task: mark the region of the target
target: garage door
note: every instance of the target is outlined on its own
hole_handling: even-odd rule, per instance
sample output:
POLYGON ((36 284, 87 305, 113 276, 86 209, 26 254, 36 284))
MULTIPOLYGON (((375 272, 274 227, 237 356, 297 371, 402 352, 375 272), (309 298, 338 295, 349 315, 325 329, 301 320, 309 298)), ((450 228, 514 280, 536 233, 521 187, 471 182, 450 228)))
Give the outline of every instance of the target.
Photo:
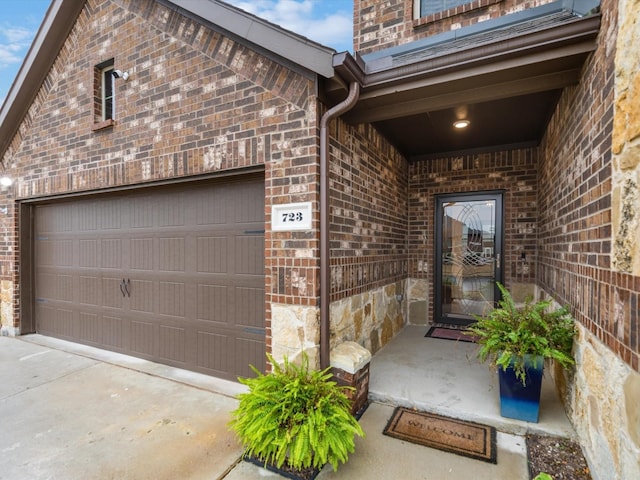
POLYGON ((35 210, 35 304, 36 328, 39 333, 95 346, 229 379, 250 375, 249 363, 263 370, 265 361, 264 306, 264 182, 259 179, 229 181, 177 188, 146 189, 138 192, 39 205, 35 210))

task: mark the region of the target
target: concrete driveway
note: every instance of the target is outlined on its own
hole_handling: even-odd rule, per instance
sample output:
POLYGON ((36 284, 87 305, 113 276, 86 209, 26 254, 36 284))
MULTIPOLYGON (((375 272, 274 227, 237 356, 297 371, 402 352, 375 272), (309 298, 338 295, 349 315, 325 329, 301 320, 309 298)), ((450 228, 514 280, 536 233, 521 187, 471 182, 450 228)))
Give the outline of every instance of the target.
MULTIPOLYGON (((235 396, 247 388, 239 384, 106 351, 37 335, 16 338, 0 337, 0 480, 110 480, 184 479, 237 480, 280 479, 285 478, 241 460, 242 449, 226 426, 237 403, 235 396)), ((405 479, 435 480, 472 478, 476 480, 503 479, 523 480, 529 478, 524 437, 498 431, 498 464, 487 463, 391 438, 382 433, 395 407, 373 402, 360 420, 367 437, 356 439, 356 452, 335 473, 328 464, 317 479, 405 479)))
POLYGON ((0 480, 75 479, 217 479, 225 476, 241 457, 242 449, 226 426, 237 403, 233 396, 243 388, 237 384, 116 354, 35 335, 21 338, 0 337, 0 480))

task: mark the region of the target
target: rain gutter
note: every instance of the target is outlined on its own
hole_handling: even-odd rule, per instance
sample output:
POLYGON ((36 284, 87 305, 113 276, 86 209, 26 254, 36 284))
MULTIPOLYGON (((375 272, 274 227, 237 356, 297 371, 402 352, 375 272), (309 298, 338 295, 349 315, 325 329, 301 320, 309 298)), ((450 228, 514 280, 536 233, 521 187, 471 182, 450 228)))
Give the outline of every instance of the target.
POLYGON ((348 111, 355 106, 359 98, 360 88, 360 81, 363 77, 361 66, 347 51, 334 56, 333 65, 343 80, 349 83, 349 88, 347 97, 324 113, 320 122, 320 340, 320 368, 324 369, 330 366, 330 228, 330 197, 329 174, 329 122, 348 111))

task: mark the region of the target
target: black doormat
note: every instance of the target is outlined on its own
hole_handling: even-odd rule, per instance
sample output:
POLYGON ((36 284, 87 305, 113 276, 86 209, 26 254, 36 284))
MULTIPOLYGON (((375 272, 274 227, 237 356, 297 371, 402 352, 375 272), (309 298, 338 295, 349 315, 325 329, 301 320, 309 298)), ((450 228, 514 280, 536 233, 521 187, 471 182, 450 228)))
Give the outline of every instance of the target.
POLYGON ((425 336, 426 337, 459 341, 469 342, 474 343, 476 338, 473 336, 466 335, 464 329, 457 329, 449 328, 438 326, 432 326, 428 331, 425 336))
POLYGON ((496 428, 488 426, 424 412, 420 412, 401 407, 397 407, 383 432, 386 435, 410 442, 479 460, 491 463, 497 463, 496 428))

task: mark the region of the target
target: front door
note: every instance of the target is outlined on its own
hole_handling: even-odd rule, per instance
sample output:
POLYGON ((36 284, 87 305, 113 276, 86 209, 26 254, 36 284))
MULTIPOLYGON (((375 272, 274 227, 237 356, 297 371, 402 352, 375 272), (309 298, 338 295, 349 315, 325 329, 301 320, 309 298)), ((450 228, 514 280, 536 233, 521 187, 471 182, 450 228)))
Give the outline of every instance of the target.
POLYGON ((474 321, 474 315, 481 315, 494 306, 499 294, 496 284, 502 277, 502 194, 498 192, 442 195, 436 197, 435 323, 466 325, 474 321))

